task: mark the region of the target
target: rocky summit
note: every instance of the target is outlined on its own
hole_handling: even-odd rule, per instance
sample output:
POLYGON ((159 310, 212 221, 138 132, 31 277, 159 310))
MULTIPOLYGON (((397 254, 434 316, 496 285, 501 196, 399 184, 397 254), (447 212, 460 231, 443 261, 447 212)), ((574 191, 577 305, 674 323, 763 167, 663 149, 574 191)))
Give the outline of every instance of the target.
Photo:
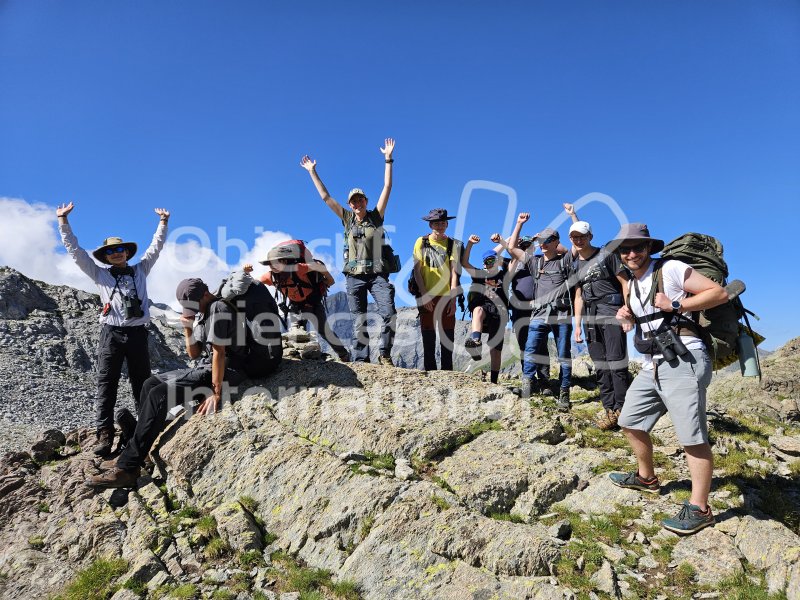
MULTIPOLYGON (((0 598, 108 598, 365 599, 764 598, 800 599, 800 432, 792 410, 778 410, 794 392, 777 383, 787 364, 767 361, 760 389, 776 406, 765 410, 731 393, 709 398, 709 418, 716 461, 711 501, 718 523, 683 539, 659 527, 659 519, 674 515, 689 492, 685 459, 667 417, 654 430, 661 495, 645 495, 610 484, 607 472, 634 468, 632 455, 621 433, 600 431, 593 424, 600 409, 591 375, 576 377, 571 413, 556 413, 553 398, 520 399, 505 386, 488 384, 470 374, 419 371, 366 364, 346 364, 314 358, 288 358, 273 377, 240 385, 237 401, 211 417, 193 416, 172 421, 151 451, 152 463, 132 489, 96 493, 83 484, 98 469, 86 429, 53 428, 40 432, 33 446, 6 454, 0 464, 0 598)), ((31 351, 39 336, 24 329, 31 318, 57 328, 35 348, 63 345, 65 359, 70 366, 68 338, 91 359, 91 337, 62 306, 70 294, 5 271, 19 286, 28 285, 24 304, 0 287, 0 326, 5 336, 2 358, 17 378, 24 368, 49 374, 42 362, 49 353, 31 351), (8 351, 10 340, 23 334, 28 341, 8 351)), ((183 360, 168 331, 161 340, 163 355, 183 360)), ((796 358, 798 343, 789 343, 775 360, 796 358)), ((41 423, 48 423, 48 403, 36 408, 41 423)), ((37 397, 37 385, 20 396, 37 397)))

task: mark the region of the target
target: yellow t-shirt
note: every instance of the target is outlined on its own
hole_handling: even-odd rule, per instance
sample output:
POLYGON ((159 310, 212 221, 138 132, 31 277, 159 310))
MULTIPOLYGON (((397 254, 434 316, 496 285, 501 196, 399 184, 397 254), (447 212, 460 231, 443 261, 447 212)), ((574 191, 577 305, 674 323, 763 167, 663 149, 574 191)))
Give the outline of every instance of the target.
POLYGON ((419 264, 424 284, 429 294, 435 296, 444 296, 449 294, 451 278, 451 262, 456 265, 460 250, 460 243, 454 239, 451 255, 447 256, 447 247, 450 237, 442 240, 434 240, 432 236, 428 238, 430 246, 423 251, 423 238, 419 237, 416 241, 413 252, 415 263, 419 264))

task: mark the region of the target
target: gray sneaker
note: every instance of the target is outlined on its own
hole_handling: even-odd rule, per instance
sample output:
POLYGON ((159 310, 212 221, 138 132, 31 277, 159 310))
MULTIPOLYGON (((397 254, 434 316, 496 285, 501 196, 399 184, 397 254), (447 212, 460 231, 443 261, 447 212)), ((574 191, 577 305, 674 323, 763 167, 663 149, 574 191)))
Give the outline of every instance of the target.
POLYGON ((567 388, 561 388, 558 399, 556 403, 557 409, 563 412, 567 412, 571 409, 570 396, 570 390, 567 388))
POLYGON ((715 524, 715 518, 709 506, 704 512, 697 506, 684 501, 682 508, 675 517, 662 520, 663 527, 678 534, 686 535, 694 533, 705 527, 715 524))
POLYGON ((660 483, 656 476, 651 480, 645 480, 640 477, 636 471, 627 473, 610 473, 609 478, 611 482, 620 487, 638 490, 644 492, 660 494, 660 483))

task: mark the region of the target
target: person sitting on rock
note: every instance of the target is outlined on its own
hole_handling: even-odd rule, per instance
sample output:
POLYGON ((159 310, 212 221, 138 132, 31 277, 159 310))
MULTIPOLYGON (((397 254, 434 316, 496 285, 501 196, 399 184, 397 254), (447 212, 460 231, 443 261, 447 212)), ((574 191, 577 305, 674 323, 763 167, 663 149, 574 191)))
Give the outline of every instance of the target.
POLYGON ((159 223, 150 245, 139 262, 132 266, 128 263, 137 252, 137 243, 124 241, 118 237, 108 237, 91 255, 105 266, 99 266, 80 245, 68 222, 68 217, 75 205, 71 202, 56 208, 59 230, 64 246, 77 265, 98 287, 102 308, 99 318, 101 327, 98 345, 97 390, 95 405, 96 442, 94 453, 106 457, 111 451, 114 438, 114 414, 123 363, 126 363, 136 410, 138 411, 141 392, 144 382, 151 374, 147 326, 150 321, 150 312, 146 278, 156 262, 167 236, 167 226, 170 213, 164 208, 155 208, 159 223))
POLYGON ((395 289, 388 276, 394 269, 384 252, 391 247, 385 244, 383 222, 392 186, 392 175, 394 140, 387 137, 384 147, 380 149, 385 158, 384 186, 375 208, 368 211, 366 193, 360 188, 353 188, 348 195, 348 209, 332 198, 316 171, 316 161, 307 156, 302 157, 301 166, 307 170, 320 196, 328 207, 341 221, 344 227, 345 243, 345 255, 343 272, 346 276, 346 287, 349 309, 354 318, 351 348, 353 360, 357 362, 369 362, 369 336, 367 328, 367 293, 372 293, 377 311, 382 319, 379 360, 381 364, 392 366, 391 353, 394 341, 396 324, 395 289))
POLYGON ((422 219, 428 222, 431 232, 417 239, 413 249, 414 265, 413 275, 419 295, 417 301, 423 346, 424 371, 436 370, 436 335, 438 330, 441 361, 441 370, 452 370, 456 308, 456 303, 460 288, 459 284, 460 256, 462 252, 462 243, 447 236, 446 231, 450 220, 456 218, 448 216, 447 209, 437 208, 432 210, 422 219))
POLYGON ((508 298, 505 290, 508 260, 504 261, 499 258, 500 247, 484 253, 482 257, 483 270, 470 265, 469 259, 472 247, 481 240, 478 235, 471 235, 468 240, 462 260, 463 269, 471 276, 473 281, 467 299, 467 305, 472 317, 471 332, 465 343, 465 347, 473 360, 480 360, 482 344, 481 333, 489 334, 487 344, 490 350, 490 378, 492 383, 498 383, 505 332, 508 321, 508 298))
MULTIPOLYGON (((308 322, 320 333, 342 362, 350 361, 350 353, 328 323, 324 299, 327 289, 334 283, 334 279, 321 261, 314 259, 307 250, 304 256, 300 256, 302 249, 298 244, 280 244, 270 250, 265 260, 259 261, 263 265, 269 266, 270 270, 265 273, 259 278, 262 283, 273 287, 288 305, 287 309, 293 316, 296 326, 305 330, 308 322)), ((249 264, 243 266, 245 272, 252 272, 253 266, 249 264)))
POLYGON ((644 360, 642 369, 630 385, 618 421, 636 455, 638 468, 635 472, 609 474, 611 481, 618 486, 653 493, 660 493, 660 484, 654 470, 652 441, 649 433, 664 414, 669 413, 678 439, 683 446, 691 479, 691 495, 676 517, 662 520, 663 527, 680 534, 691 534, 716 522, 708 503, 713 471, 713 456, 709 442, 706 409, 706 390, 712 378, 712 367, 708 350, 696 330, 681 327, 680 315, 715 307, 729 300, 726 290, 681 260, 668 260, 659 264, 659 276, 654 275, 655 260, 651 256, 664 248, 664 241, 651 237, 648 227, 642 223, 625 223, 609 246, 616 249, 622 262, 633 273, 628 285, 628 304, 617 310, 617 318, 626 332, 636 327, 634 343, 644 360))
POLYGON ((235 309, 211 293, 205 283, 199 277, 181 280, 176 291, 176 296, 183 309, 181 321, 184 328, 186 351, 190 358, 200 360, 196 367, 168 372, 152 376, 143 385, 139 415, 134 434, 118 458, 101 463, 99 474, 87 480, 87 485, 99 488, 121 488, 134 487, 145 460, 153 444, 165 425, 170 403, 184 404, 199 396, 205 396, 195 411, 201 415, 211 415, 219 409, 222 397, 230 391, 227 386, 235 386, 245 379, 248 352, 245 320, 236 318, 235 309))

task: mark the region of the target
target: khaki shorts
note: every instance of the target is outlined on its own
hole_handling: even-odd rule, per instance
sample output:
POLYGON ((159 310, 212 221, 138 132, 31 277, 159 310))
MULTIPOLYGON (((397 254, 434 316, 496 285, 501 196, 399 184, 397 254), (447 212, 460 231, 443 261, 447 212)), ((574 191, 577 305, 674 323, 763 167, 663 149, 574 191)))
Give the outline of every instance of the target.
POLYGON ((691 350, 671 363, 661 362, 658 366, 658 382, 655 381, 654 371, 648 370, 640 372, 629 387, 618 423, 621 427, 650 432, 661 417, 668 412, 673 423, 677 437, 682 445, 689 446, 708 443, 708 433, 706 413, 706 389, 711 380, 712 366, 708 355, 705 350, 691 350))

